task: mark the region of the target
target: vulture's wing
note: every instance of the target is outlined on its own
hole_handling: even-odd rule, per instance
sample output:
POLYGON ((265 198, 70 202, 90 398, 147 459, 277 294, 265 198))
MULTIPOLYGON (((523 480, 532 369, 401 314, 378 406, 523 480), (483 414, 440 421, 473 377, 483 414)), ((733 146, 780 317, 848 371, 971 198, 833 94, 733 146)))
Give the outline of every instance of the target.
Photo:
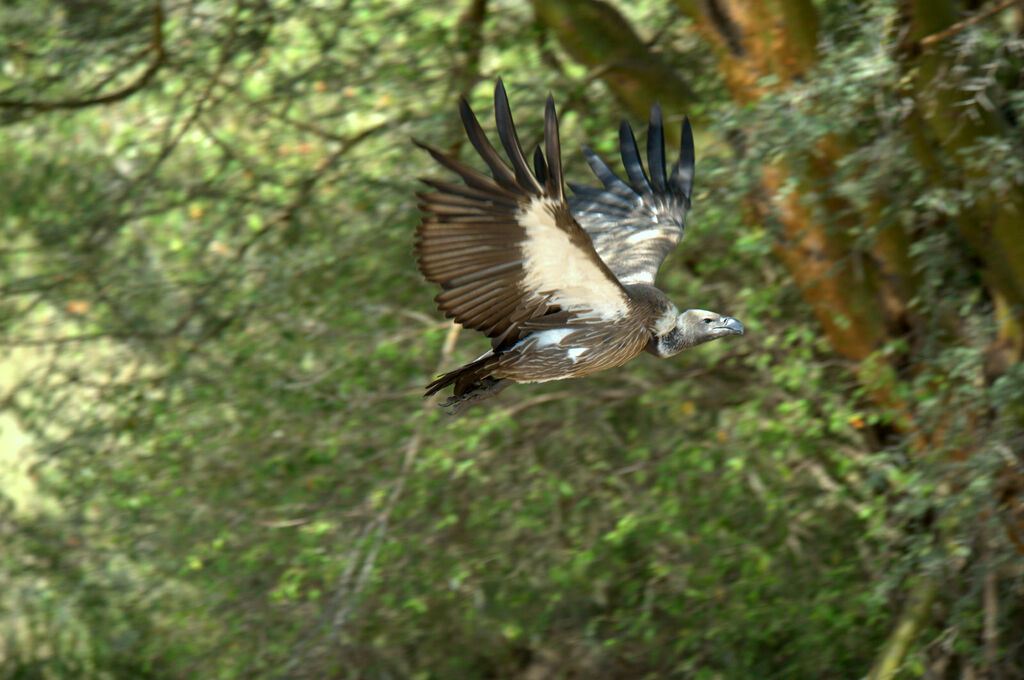
POLYGON ((512 120, 506 92, 500 79, 495 90, 495 112, 498 135, 511 164, 510 168, 488 140, 467 102, 460 100, 460 114, 470 142, 488 166, 492 176, 488 176, 431 147, 420 143, 439 163, 461 176, 463 184, 423 180, 436 191, 419 195, 424 217, 418 229, 415 250, 421 272, 428 280, 440 284, 443 290, 435 299, 445 315, 492 338, 504 336, 522 322, 557 309, 571 316, 610 320, 628 312, 628 294, 594 250, 589 237, 571 215, 564 192, 557 119, 552 97, 548 97, 545 113, 544 153, 539 148, 534 156, 534 171, 527 163, 512 120))
POLYGON ((623 163, 629 182, 621 180, 598 155, 584 145, 583 152, 592 170, 605 186, 601 189, 568 184, 575 194, 569 201, 573 216, 589 234, 599 255, 622 284, 653 284, 660 265, 679 242, 683 233, 685 216, 690 208, 695 159, 692 130, 688 118, 683 121, 680 155, 669 177, 666 172, 663 123, 660 106, 656 103, 652 109, 647 139, 648 176, 644 169, 633 131, 625 120, 620 127, 620 146, 623 163))

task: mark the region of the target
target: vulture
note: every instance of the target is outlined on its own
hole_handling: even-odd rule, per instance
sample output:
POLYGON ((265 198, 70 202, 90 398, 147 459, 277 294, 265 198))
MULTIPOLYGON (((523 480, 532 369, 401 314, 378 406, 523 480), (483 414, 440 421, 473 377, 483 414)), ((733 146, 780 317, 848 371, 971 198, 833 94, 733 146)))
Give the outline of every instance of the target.
POLYGON ((543 149, 538 145, 530 164, 519 140, 502 80, 497 80, 494 103, 497 134, 508 161, 494 148, 464 97, 458 108, 469 141, 490 171, 485 174, 423 142, 413 141, 462 181, 421 180, 432 190, 418 195, 423 216, 416 233, 415 253, 422 276, 442 289, 435 299, 444 315, 491 338, 491 349, 470 363, 441 376, 426 386, 426 397, 453 385, 453 395, 441 405, 455 412, 470 403, 492 396, 512 383, 544 382, 585 376, 624 364, 645 351, 663 358, 716 339, 745 332, 737 319, 701 309, 679 310, 654 283, 660 265, 680 241, 691 202, 695 158, 692 132, 688 118, 683 121, 679 159, 667 174, 662 116, 658 103, 652 109, 647 136, 646 172, 631 126, 624 120, 619 131, 622 161, 628 181, 619 178, 600 157, 585 145, 582 153, 604 188, 569 185, 575 195, 565 195, 556 106, 550 93, 545 108, 543 149))

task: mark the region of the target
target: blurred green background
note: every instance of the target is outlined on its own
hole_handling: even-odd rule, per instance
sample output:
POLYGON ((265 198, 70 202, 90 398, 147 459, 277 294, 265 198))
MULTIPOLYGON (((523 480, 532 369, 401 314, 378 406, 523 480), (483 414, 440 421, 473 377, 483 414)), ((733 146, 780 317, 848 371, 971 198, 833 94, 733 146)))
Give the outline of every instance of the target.
POLYGON ((1024 8, 1004 1, 896 0, 406 1, 4 1, 0 18, 0 678, 619 679, 910 678, 1010 680, 1024 675, 1024 8), (567 178, 595 184, 577 148, 585 142, 617 163, 617 124, 624 117, 642 131, 651 103, 661 101, 675 147, 684 113, 694 122, 698 158, 694 206, 683 243, 664 265, 658 282, 681 308, 702 307, 737 316, 749 332, 663 361, 648 356, 586 380, 517 387, 453 420, 419 396, 428 379, 485 351, 486 341, 443 321, 411 255, 419 177, 445 174, 409 141, 420 138, 482 166, 463 142, 455 102, 464 93, 492 131, 491 90, 503 76, 526 148, 541 139, 543 98, 552 91, 559 107, 567 178))

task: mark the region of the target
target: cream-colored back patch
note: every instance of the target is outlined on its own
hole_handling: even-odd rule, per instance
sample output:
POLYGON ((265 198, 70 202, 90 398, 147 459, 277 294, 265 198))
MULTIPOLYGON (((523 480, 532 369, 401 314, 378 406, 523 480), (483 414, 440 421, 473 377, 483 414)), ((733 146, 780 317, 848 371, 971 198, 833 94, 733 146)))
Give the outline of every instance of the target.
POLYGON ((524 255, 524 268, 523 287, 534 293, 550 293, 551 302, 569 310, 589 308, 608 321, 628 313, 628 299, 621 287, 578 246, 571 241, 568 234, 557 226, 554 214, 555 202, 547 198, 537 197, 516 216, 526 232, 526 239, 521 245, 524 255))

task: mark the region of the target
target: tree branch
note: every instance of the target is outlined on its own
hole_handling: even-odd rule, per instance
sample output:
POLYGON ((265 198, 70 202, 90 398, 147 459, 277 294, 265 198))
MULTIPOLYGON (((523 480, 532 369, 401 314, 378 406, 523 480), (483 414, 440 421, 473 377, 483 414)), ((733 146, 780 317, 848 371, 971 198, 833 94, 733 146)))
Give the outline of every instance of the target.
POLYGON ((938 580, 933 576, 928 575, 920 578, 911 588, 907 605, 896 626, 887 640, 865 680, 888 680, 896 676, 913 641, 928 622, 930 609, 938 593, 938 580))
POLYGON ((76 109, 111 103, 125 99, 147 86, 166 61, 163 30, 164 16, 161 0, 157 0, 153 6, 152 29, 152 40, 144 52, 151 52, 154 56, 148 67, 136 81, 118 91, 95 98, 77 100, 35 101, 0 100, 0 108, 10 108, 31 109, 37 111, 48 111, 66 109, 76 109))
POLYGON ((1004 1, 986 9, 976 14, 950 26, 943 30, 932 34, 923 38, 919 41, 919 45, 922 49, 930 47, 953 36, 957 33, 986 19, 1016 4, 1021 4, 1024 8, 1024 3, 1020 0, 1004 0, 1004 1))

